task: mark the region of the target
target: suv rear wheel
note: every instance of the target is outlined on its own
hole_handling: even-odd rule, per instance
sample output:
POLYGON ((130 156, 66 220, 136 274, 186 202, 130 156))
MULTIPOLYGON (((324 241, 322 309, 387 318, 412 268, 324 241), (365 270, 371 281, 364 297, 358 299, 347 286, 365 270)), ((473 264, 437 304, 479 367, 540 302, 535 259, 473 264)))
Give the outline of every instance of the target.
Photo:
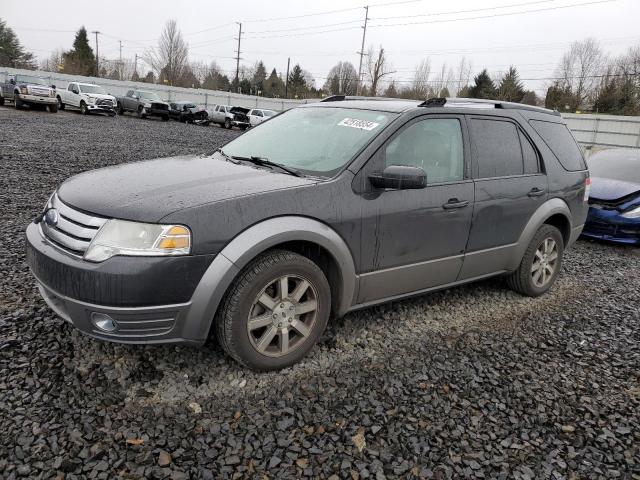
POLYGON ((508 285, 514 290, 526 296, 536 297, 548 291, 555 281, 561 268, 564 248, 564 241, 561 233, 555 226, 544 224, 536 233, 525 253, 518 269, 507 278, 508 285))
POLYGON ((325 329, 330 314, 331 296, 328 281, 320 268, 306 257, 284 250, 274 250, 261 255, 251 262, 239 275, 227 294, 215 319, 216 335, 221 346, 228 354, 240 363, 254 370, 263 371, 281 369, 297 362, 307 354, 325 329))

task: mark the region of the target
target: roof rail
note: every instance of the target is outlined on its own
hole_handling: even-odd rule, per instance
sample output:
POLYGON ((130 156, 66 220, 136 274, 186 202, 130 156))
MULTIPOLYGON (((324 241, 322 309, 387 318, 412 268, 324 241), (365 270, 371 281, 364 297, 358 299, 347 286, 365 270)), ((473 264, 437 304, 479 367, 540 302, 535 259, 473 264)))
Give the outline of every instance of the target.
POLYGON ((320 100, 320 102, 350 101, 359 101, 357 100, 366 101, 404 101, 411 102, 411 100, 399 99, 395 98, 383 97, 370 97, 362 96, 340 95, 333 95, 320 100))
POLYGON ((512 102, 493 100, 466 98, 431 98, 418 105, 420 107, 433 107, 465 108, 488 109, 512 109, 527 110, 559 116, 561 114, 557 111, 535 106, 512 102))

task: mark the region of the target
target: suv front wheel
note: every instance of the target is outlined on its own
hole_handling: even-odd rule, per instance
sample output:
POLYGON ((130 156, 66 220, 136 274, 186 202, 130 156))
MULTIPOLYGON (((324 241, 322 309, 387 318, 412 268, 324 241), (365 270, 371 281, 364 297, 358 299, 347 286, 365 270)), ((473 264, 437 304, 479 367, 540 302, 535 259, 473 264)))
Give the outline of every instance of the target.
POLYGON ((330 312, 331 296, 328 282, 322 270, 313 262, 304 256, 285 250, 274 250, 261 255, 251 262, 239 275, 225 297, 215 321, 217 338, 223 349, 238 362, 254 370, 263 371, 280 369, 296 363, 309 352, 326 327, 330 312))
POLYGON ((536 297, 548 291, 555 281, 561 269, 564 247, 564 242, 561 232, 554 226, 546 224, 539 228, 529 245, 517 270, 507 277, 507 282, 510 288, 526 296, 536 297))

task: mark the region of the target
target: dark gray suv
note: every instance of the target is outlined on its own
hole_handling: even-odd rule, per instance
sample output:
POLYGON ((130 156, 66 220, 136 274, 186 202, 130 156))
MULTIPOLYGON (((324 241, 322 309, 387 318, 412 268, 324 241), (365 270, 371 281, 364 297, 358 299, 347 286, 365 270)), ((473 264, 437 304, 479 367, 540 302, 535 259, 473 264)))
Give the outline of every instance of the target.
POLYGON ((328 101, 302 106, 281 114, 238 137, 210 157, 184 156, 120 165, 80 174, 63 183, 51 198, 44 211, 27 229, 28 261, 44 299, 54 311, 87 334, 100 339, 127 343, 204 343, 212 332, 231 357, 256 370, 278 369, 297 362, 313 347, 331 315, 339 317, 352 310, 502 274, 511 288, 525 295, 537 296, 549 290, 560 271, 563 252, 579 235, 586 217, 589 177, 581 152, 558 113, 517 104, 437 99, 424 102, 330 97, 328 101))

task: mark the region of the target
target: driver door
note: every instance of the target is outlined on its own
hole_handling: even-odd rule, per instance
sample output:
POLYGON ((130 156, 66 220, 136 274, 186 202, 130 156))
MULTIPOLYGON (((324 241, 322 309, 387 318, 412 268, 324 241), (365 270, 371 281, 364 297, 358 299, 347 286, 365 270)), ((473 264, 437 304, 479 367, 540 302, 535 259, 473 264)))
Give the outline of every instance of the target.
POLYGON ((455 282, 461 269, 471 224, 474 198, 474 185, 469 175, 468 142, 463 119, 455 115, 421 116, 409 122, 385 143, 358 174, 354 185, 362 201, 362 223, 361 236, 363 273, 361 275, 357 303, 365 303, 407 294, 455 282), (419 167, 426 171, 427 187, 420 189, 395 190, 373 188, 367 176, 390 165, 405 165, 419 167))

